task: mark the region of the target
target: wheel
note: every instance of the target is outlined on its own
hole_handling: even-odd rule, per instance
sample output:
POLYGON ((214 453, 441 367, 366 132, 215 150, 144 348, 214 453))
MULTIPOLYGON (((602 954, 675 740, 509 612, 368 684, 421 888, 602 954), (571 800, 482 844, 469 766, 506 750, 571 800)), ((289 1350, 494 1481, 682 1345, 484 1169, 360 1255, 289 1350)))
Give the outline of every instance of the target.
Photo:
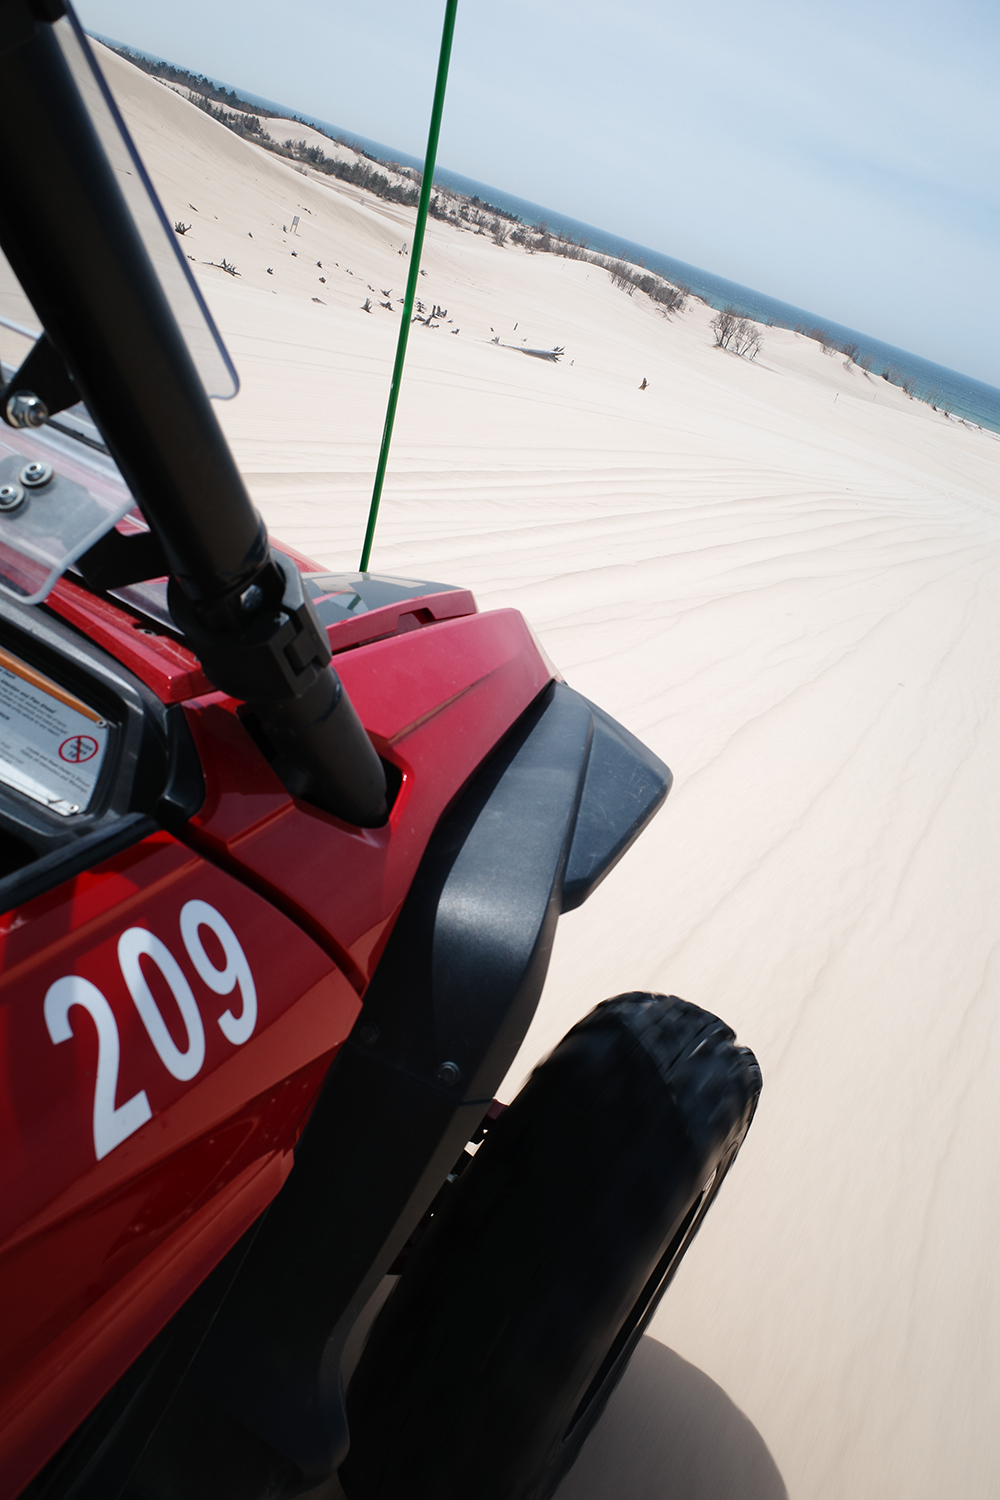
POLYGON ((605 1002, 569 1032, 495 1124, 418 1242, 392 1295, 376 1321, 346 1396, 352 1447, 339 1475, 349 1500, 544 1500, 553 1493, 606 1402, 746 1134, 761 1085, 756 1061, 719 1019, 676 997, 630 994, 605 1002))

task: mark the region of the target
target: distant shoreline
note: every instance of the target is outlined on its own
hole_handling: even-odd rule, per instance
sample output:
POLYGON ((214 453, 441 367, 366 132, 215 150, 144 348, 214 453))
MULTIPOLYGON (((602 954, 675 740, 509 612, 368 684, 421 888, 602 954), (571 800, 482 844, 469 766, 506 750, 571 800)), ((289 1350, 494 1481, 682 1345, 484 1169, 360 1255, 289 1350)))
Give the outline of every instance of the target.
MULTIPOLYGON (((727 307, 763 326, 783 327, 816 339, 825 349, 843 353, 867 372, 902 388, 906 393, 953 418, 1000 435, 1000 389, 848 327, 637 244, 443 168, 435 168, 432 214, 436 217, 539 253, 553 253, 587 260, 606 269, 622 283, 645 292, 667 312, 680 310, 684 296, 694 296, 719 312, 727 307), (506 236, 493 226, 510 225, 506 236)), ((160 80, 188 90, 196 103, 237 133, 303 166, 315 168, 388 201, 415 207, 421 175, 421 161, 319 120, 294 113, 273 101, 236 89, 94 32, 95 39, 160 80), (315 146, 298 153, 291 137, 291 149, 259 129, 259 120, 305 126, 357 155, 354 164, 333 161, 315 146), (246 118, 258 120, 258 128, 247 128, 246 118)))

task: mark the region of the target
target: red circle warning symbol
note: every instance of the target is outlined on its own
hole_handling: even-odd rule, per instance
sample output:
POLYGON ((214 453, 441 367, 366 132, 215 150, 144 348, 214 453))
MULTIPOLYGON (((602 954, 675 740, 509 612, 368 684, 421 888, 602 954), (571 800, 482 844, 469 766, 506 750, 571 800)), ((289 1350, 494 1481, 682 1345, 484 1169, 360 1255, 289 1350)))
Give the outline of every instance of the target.
POLYGON ((84 735, 78 735, 66 739, 59 747, 59 755, 62 760, 72 763, 82 763, 90 760, 98 753, 99 747, 97 742, 92 737, 84 735))

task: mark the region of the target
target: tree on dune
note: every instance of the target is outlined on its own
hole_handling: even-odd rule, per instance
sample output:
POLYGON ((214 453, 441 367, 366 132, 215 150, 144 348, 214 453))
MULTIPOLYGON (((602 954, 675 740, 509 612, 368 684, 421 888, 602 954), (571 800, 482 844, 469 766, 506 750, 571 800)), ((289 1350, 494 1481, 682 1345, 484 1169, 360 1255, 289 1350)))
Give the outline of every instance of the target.
POLYGON ((762 346, 762 331, 750 320, 741 316, 737 308, 729 304, 712 320, 711 326, 715 332, 715 342, 717 346, 750 360, 754 359, 762 346))

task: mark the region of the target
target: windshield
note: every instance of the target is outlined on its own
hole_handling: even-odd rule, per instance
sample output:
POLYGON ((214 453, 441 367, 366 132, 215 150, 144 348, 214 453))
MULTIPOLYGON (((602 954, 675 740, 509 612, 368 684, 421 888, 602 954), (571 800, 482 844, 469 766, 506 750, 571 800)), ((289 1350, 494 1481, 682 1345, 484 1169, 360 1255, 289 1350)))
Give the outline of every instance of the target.
MULTIPOLYGON (((232 360, 178 244, 176 237, 76 16, 71 12, 52 27, 120 186, 139 235, 152 262, 208 396, 228 400, 237 394, 240 384, 232 360)), ((0 252, 0 325, 16 337, 4 341, 3 363, 18 367, 40 332, 37 317, 4 256, 0 252)))
POLYGON ((151 259, 209 397, 227 399, 236 395, 239 387, 238 376, 223 341, 180 248, 176 237, 75 14, 71 11, 52 27, 120 186, 137 229, 151 259))

